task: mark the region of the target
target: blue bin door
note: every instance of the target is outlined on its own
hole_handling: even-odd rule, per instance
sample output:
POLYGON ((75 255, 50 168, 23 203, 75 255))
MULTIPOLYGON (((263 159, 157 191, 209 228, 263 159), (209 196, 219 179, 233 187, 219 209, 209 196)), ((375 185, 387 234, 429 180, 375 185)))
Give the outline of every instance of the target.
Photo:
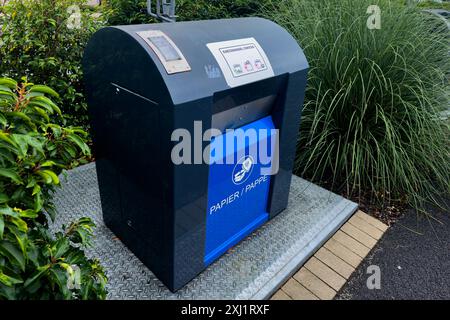
POLYGON ((204 264, 208 265, 261 225, 268 220, 267 204, 270 182, 270 175, 261 175, 261 166, 268 167, 267 159, 272 159, 271 150, 271 136, 275 134, 272 118, 269 116, 241 127, 244 132, 248 129, 256 129, 257 135, 248 135, 245 144, 240 145, 234 142, 234 149, 228 150, 228 154, 220 152, 216 154, 215 150, 220 144, 224 146, 231 133, 228 132, 211 142, 211 161, 209 172, 208 191, 208 205, 206 215, 206 238, 204 264), (249 151, 258 146, 267 148, 264 154, 268 155, 264 164, 260 163, 259 154, 255 155, 249 151), (230 157, 230 152, 235 159, 233 164, 226 164, 226 157, 230 157), (218 159, 222 157, 223 153, 222 163, 218 163, 218 159), (266 129, 263 133, 257 129, 266 129), (265 139, 265 143, 258 143, 265 139))

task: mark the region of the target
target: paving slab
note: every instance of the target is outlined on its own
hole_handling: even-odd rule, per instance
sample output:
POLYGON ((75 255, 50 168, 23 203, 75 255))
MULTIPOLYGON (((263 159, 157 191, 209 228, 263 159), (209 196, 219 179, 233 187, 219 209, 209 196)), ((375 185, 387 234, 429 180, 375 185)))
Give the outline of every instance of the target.
POLYGON ((342 231, 355 239, 364 245, 369 248, 372 248, 377 242, 377 240, 373 238, 350 223, 347 223, 342 226, 341 231, 342 231))
POLYGON ((383 233, 384 232, 368 223, 364 220, 355 215, 350 218, 349 223, 366 233, 373 238, 377 240, 379 240, 383 234, 383 233))
POLYGON ((334 236, 331 238, 339 242, 350 250, 358 255, 363 258, 369 253, 370 249, 359 242, 345 233, 339 230, 338 230, 334 236))
POLYGON ((322 248, 316 252, 315 257, 324 263, 328 266, 346 279, 348 279, 354 270, 354 268, 350 265, 335 255, 330 251, 324 247, 322 248))
POLYGON ((282 290, 279 290, 274 296, 279 293, 282 292, 289 296, 291 299, 296 300, 318 300, 318 298, 302 285, 296 280, 292 278, 282 287, 282 290))
POLYGON ((389 228, 384 224, 361 211, 359 211, 346 222, 304 265, 274 296, 273 299, 277 299, 284 296, 285 294, 294 300, 314 300, 316 297, 322 300, 329 300, 334 298, 354 272, 356 267, 364 260, 377 241, 361 229, 364 229, 372 231, 371 227, 375 227, 383 233, 389 228), (359 229, 352 225, 355 216, 357 216, 359 229), (343 231, 349 227, 353 237, 343 231), (366 236, 376 242, 367 241, 366 236))
POLYGON ((313 256, 309 260, 305 265, 306 268, 336 291, 337 291, 345 284, 346 280, 335 271, 313 256))
POLYGON ((362 258, 340 243, 333 239, 329 239, 325 244, 325 248, 326 248, 331 251, 337 256, 355 268, 357 267, 362 260, 362 258))
POLYGON ((293 278, 303 285, 307 289, 321 300, 328 300, 332 299, 335 295, 337 291, 334 290, 322 280, 307 269, 305 268, 301 268, 300 271, 295 274, 293 278))
POLYGON ((274 294, 271 298, 271 300, 291 300, 293 299, 284 292, 285 291, 280 290, 274 294))

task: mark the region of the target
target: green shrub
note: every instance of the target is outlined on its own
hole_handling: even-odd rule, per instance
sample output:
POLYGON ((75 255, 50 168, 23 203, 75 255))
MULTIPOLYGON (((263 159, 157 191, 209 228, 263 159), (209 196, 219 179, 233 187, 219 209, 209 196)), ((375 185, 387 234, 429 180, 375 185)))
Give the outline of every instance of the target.
POLYGON ((216 19, 231 18, 253 16, 258 15, 263 7, 268 1, 266 0, 204 0, 200 1, 186 0, 178 0, 177 3, 176 13, 179 17, 179 21, 199 20, 216 19))
MULTIPOLYGON (((269 0, 176 0, 176 13, 178 21, 186 21, 240 17, 257 15, 269 0)), ((107 6, 112 12, 109 16, 109 24, 114 25, 149 23, 157 22, 147 14, 147 0, 107 0, 107 6)))
POLYGON ((310 64, 308 84, 303 111, 296 163, 297 173, 315 181, 330 181, 336 189, 358 194, 369 191, 376 200, 387 203, 405 196, 410 204, 420 208, 425 201, 438 202, 440 192, 449 192, 450 168, 449 125, 438 118, 438 111, 448 106, 449 43, 445 33, 432 32, 439 27, 414 7, 408 7, 386 0, 286 0, 279 4, 279 11, 270 11, 268 16, 288 29, 303 48, 310 64), (368 29, 366 23, 368 19, 367 7, 375 3, 381 7, 381 29, 368 29))
POLYGON ((88 218, 82 218, 72 223, 62 231, 52 235, 48 228, 49 218, 53 219, 55 214, 50 195, 59 184, 58 175, 65 169, 71 168, 79 163, 79 159, 89 155, 90 151, 85 142, 86 132, 76 127, 62 127, 49 120, 56 114, 61 115, 60 109, 50 98, 58 98, 58 94, 47 86, 34 85, 25 81, 19 85, 11 79, 0 78, 0 299, 104 299, 106 294, 105 287, 106 278, 102 268, 97 260, 88 259, 82 249, 89 243, 94 225, 88 218), (80 282, 76 282, 78 274, 80 282))
POLYGON ((106 3, 106 7, 110 9, 108 17, 108 24, 113 25, 124 25, 135 24, 152 23, 156 21, 147 14, 147 0, 108 0, 106 3))
POLYGON ((93 32, 104 24, 103 18, 93 18, 91 9, 83 7, 85 0, 15 0, 9 2, 3 9, 4 15, 4 22, 0 39, 0 73, 15 79, 23 75, 27 76, 30 81, 47 85, 53 88, 62 95, 60 103, 63 107, 63 113, 73 124, 86 126, 87 122, 86 103, 83 96, 83 91, 81 61, 85 45, 93 32), (79 27, 77 27, 77 12, 70 8, 75 5, 79 5, 81 15, 79 27))
POLYGON ((418 3, 418 7, 425 9, 442 9, 449 10, 450 12, 450 2, 441 2, 441 3, 433 1, 422 1, 418 3))

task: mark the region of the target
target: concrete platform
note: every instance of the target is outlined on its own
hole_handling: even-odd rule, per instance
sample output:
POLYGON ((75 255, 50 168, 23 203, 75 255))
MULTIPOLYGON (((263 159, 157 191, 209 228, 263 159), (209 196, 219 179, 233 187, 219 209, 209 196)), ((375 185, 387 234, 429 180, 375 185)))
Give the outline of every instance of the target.
POLYGON ((218 260, 178 292, 172 293, 125 247, 103 223, 102 212, 94 163, 66 172, 66 178, 61 177, 62 187, 55 193, 55 203, 58 213, 58 217, 53 227, 57 228, 81 216, 91 217, 97 225, 93 246, 87 250, 89 256, 98 257, 105 268, 109 279, 108 288, 108 299, 266 299, 272 296, 324 242, 326 242, 357 209, 357 204, 293 175, 288 207, 285 211, 256 231, 218 260))

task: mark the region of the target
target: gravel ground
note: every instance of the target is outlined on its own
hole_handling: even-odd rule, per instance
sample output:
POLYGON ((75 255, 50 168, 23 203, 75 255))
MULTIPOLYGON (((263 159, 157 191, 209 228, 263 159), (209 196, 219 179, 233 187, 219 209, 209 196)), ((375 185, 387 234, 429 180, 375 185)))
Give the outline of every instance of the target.
POLYGON ((417 214, 411 209, 407 214, 398 220, 393 226, 388 229, 380 241, 352 275, 347 283, 338 294, 336 299, 427 299, 450 299, 450 212, 442 212, 432 211, 432 214, 439 222, 417 214), (369 276, 366 272, 369 265, 378 265, 381 272, 381 289, 368 289, 366 283, 369 276))

